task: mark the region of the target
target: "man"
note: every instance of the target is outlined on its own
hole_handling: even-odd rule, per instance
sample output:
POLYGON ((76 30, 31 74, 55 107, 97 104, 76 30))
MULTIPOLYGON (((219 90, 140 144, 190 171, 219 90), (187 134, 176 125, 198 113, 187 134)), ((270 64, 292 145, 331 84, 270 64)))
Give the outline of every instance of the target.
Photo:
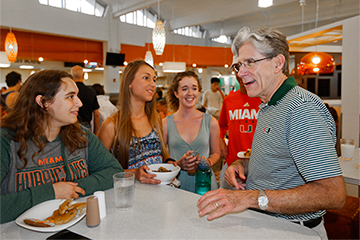
POLYGON ((8 89, 3 92, 1 94, 5 101, 7 107, 10 107, 16 99, 20 90, 21 86, 21 74, 18 73, 14 71, 12 71, 6 75, 5 81, 8 87, 8 89))
POLYGON ((95 90, 89 87, 85 86, 83 82, 84 78, 84 74, 83 70, 81 66, 76 65, 71 69, 71 73, 76 84, 79 90, 79 97, 83 105, 79 110, 78 119, 81 124, 90 129, 92 128, 90 123, 92 119, 92 115, 94 114, 94 128, 93 130, 94 134, 97 134, 99 127, 100 120, 99 111, 99 107, 97 99, 95 90))
MULTIPOLYGON (((219 119, 220 133, 221 157, 226 158, 226 162, 222 168, 220 174, 220 188, 233 189, 225 180, 225 170, 236 160, 240 158, 236 154, 241 151, 245 152, 249 149, 251 149, 252 142, 256 126, 259 107, 261 102, 260 98, 250 98, 247 94, 245 87, 241 79, 236 75, 237 80, 240 85, 240 89, 237 91, 232 93, 225 97, 222 107, 219 119), (228 144, 225 143, 225 137, 228 131, 228 144)), ((237 63, 237 57, 234 57, 234 63, 237 63)))
POLYGON ((252 147, 252 153, 247 166, 246 161, 238 160, 229 167, 225 174, 225 178, 229 184, 239 189, 245 189, 236 180, 236 175, 246 182, 246 191, 220 189, 206 193, 198 202, 200 217, 212 212, 208 219, 211 220, 230 212, 239 212, 249 208, 261 209, 266 213, 306 226, 317 232, 323 239, 327 239, 326 231, 324 227, 322 217, 326 213, 325 209, 341 209, 345 203, 346 193, 341 171, 335 150, 336 130, 333 118, 320 98, 297 85, 293 77, 288 78, 289 72, 289 48, 285 35, 274 29, 264 28, 251 30, 246 27, 239 31, 233 42, 232 49, 234 55, 238 54, 238 63, 233 66, 238 71, 237 75, 241 78, 250 97, 259 97, 262 101, 258 115, 258 120, 252 147))
POLYGON ((212 78, 211 79, 211 89, 204 92, 203 96, 203 100, 202 104, 205 109, 206 109, 206 113, 208 113, 212 115, 217 119, 219 119, 220 111, 221 111, 222 103, 225 97, 224 93, 221 90, 219 86, 220 82, 219 78, 214 77, 212 78))

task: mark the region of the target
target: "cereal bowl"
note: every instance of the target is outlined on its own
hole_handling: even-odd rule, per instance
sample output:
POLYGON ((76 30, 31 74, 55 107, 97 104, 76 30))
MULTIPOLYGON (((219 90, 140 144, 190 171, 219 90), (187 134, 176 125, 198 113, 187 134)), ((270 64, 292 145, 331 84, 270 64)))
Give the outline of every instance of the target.
POLYGON ((175 166, 172 164, 168 164, 164 163, 162 164, 155 164, 149 165, 147 166, 151 169, 146 171, 149 173, 158 175, 157 176, 153 178, 156 179, 160 180, 162 185, 171 183, 173 179, 177 176, 181 168, 179 166, 175 166), (165 169, 169 171, 169 170, 172 172, 160 172, 158 171, 162 169, 165 169))

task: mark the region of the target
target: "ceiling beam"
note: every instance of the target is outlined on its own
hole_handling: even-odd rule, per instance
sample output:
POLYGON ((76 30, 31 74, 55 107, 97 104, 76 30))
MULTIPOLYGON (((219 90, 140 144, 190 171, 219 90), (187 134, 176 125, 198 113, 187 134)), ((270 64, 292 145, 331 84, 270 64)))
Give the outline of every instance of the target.
MULTIPOLYGON (((225 21, 228 19, 236 18, 240 15, 250 15, 264 10, 257 7, 257 1, 241 0, 233 1, 232 7, 229 7, 229 4, 225 3, 219 5, 219 0, 208 0, 205 8, 200 11, 195 12, 189 15, 184 16, 180 17, 176 17, 173 19, 168 19, 169 21, 171 30, 188 26, 192 26, 203 25, 209 23, 218 22, 225 21), (226 15, 222 14, 226 9, 226 15)), ((276 7, 293 2, 298 2, 298 0, 279 0, 275 2, 273 7, 276 7)))

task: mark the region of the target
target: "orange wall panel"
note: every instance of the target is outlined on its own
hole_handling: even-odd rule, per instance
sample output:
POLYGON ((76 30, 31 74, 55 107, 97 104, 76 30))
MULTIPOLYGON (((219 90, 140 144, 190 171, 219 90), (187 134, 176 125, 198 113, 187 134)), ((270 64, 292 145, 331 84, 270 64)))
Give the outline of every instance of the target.
MULTIPOLYGON (((18 44, 18 58, 20 59, 37 60, 39 56, 43 57, 45 61, 53 61, 76 62, 82 62, 85 58, 94 62, 103 62, 103 46, 102 42, 93 41, 81 39, 72 38, 50 35, 28 32, 17 31, 13 30, 18 44)), ((5 29, 1 29, 0 46, 0 50, 4 52, 4 44, 6 36, 9 30, 5 29)))
POLYGON ((224 66, 224 64, 228 64, 230 66, 232 62, 232 54, 230 48, 214 47, 188 46, 190 45, 175 45, 167 44, 162 55, 156 55, 152 44, 146 43, 145 47, 125 44, 121 44, 121 53, 125 53, 125 60, 128 62, 138 59, 142 59, 145 57, 146 51, 150 50, 152 53, 154 61, 154 64, 158 64, 161 62, 169 61, 182 62, 186 62, 186 66, 190 66, 194 63, 196 63, 198 67, 215 66, 224 66))
MULTIPOLYGON (((81 62, 86 58, 91 62, 103 63, 103 43, 96 41, 66 37, 29 32, 19 31, 13 30, 18 43, 18 59, 36 60, 41 56, 46 61, 81 62)), ((207 47, 184 45, 177 45, 167 44, 162 55, 156 55, 152 43, 146 43, 145 46, 137 46, 125 44, 121 44, 121 53, 125 53, 125 60, 129 62, 138 59, 144 59, 147 50, 151 50, 154 60, 155 65, 165 61, 186 62, 186 66, 190 66, 195 62, 198 67, 217 66, 231 65, 232 61, 232 55, 230 47, 226 48, 222 47, 207 47)), ((1 29, 0 42, 0 50, 4 52, 4 42, 9 29, 1 29)))

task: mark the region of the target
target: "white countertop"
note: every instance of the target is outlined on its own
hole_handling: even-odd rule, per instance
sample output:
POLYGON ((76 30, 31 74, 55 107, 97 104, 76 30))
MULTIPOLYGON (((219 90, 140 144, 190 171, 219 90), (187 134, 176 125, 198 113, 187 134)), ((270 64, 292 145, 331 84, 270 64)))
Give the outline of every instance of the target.
POLYGON ((356 150, 355 148, 354 160, 343 160, 340 156, 339 158, 339 162, 342 169, 343 173, 344 182, 351 184, 358 185, 360 186, 360 150, 358 147, 356 150))
MULTIPOLYGON (((209 221, 204 217, 199 217, 196 203, 200 195, 163 185, 149 185, 136 182, 135 189, 135 197, 132 209, 124 211, 116 210, 114 202, 114 189, 105 190, 107 215, 97 228, 87 228, 85 218, 73 226, 68 229, 72 231, 93 239, 208 239, 321 239, 318 235, 309 228, 251 210, 247 210, 243 212, 234 214, 229 214, 213 221, 209 221)), ((2 239, 44 239, 55 233, 43 233, 31 231, 18 226, 14 221, 0 225, 2 239)))

